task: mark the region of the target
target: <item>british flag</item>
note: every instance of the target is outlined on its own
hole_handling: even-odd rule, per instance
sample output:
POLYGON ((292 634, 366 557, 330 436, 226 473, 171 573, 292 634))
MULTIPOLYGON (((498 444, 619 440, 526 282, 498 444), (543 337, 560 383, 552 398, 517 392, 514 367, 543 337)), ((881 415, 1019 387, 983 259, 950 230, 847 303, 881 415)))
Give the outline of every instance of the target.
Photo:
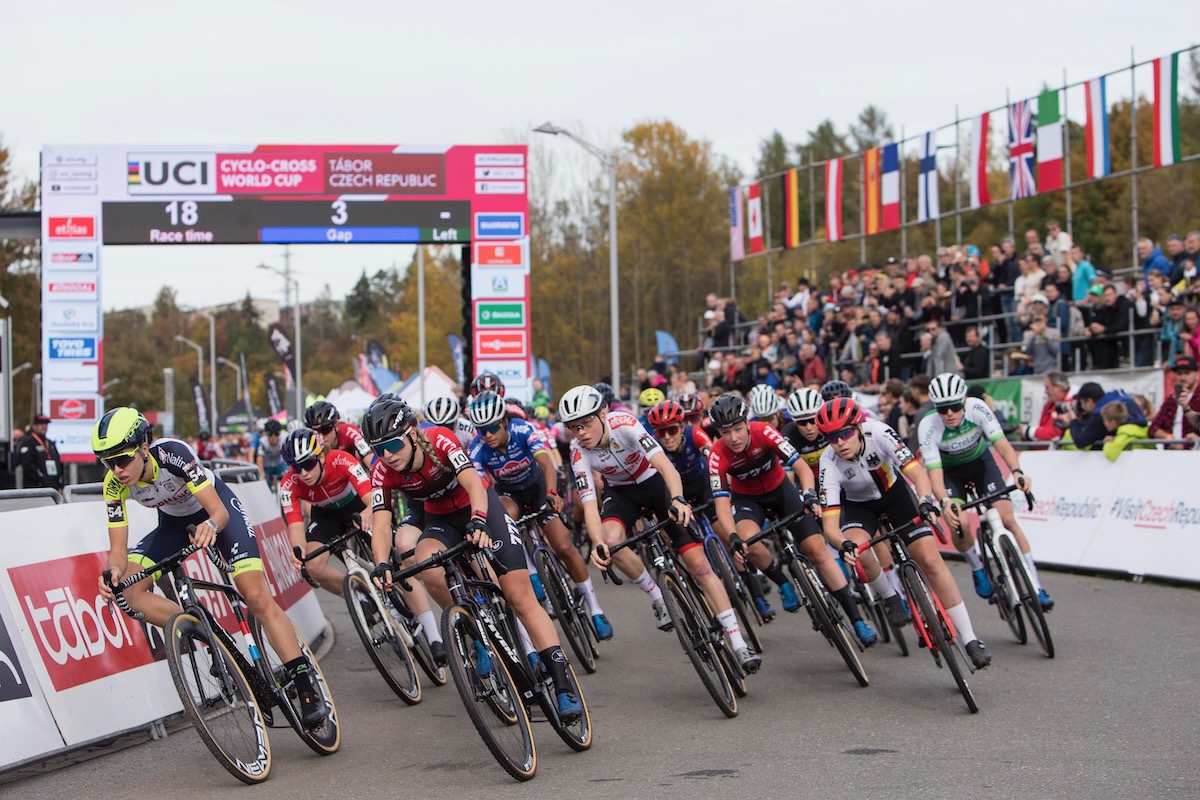
POLYGON ((1034 125, 1031 100, 1022 100, 1009 105, 1008 113, 1009 129, 1010 183, 1010 199, 1014 200, 1035 196, 1037 192, 1034 170, 1034 125))

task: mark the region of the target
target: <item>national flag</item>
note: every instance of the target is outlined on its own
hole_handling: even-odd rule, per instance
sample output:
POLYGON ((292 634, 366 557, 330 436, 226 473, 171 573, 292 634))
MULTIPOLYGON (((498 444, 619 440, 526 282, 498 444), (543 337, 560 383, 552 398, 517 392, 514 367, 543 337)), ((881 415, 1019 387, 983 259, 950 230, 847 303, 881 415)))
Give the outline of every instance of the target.
POLYGON ((1035 196, 1038 192, 1033 170, 1034 150, 1034 135, 1031 100, 1022 100, 1008 105, 1010 176, 1010 199, 1014 200, 1035 196))
POLYGON ((1182 159, 1179 132, 1178 77, 1178 53, 1153 60, 1154 78, 1154 116, 1153 120, 1154 166, 1159 167, 1173 165, 1182 159))
POLYGON ((918 190, 918 222, 937 219, 940 213, 938 189, 938 174, 936 160, 937 145, 935 132, 931 131, 918 137, 918 159, 919 167, 918 190))
POLYGON ((745 259, 744 232, 741 197, 741 187, 736 187, 730 190, 730 239, 731 261, 739 262, 745 259))
POLYGON ((1038 100, 1038 115, 1036 136, 1037 180, 1039 191, 1043 193, 1057 190, 1063 188, 1063 123, 1060 111, 1059 90, 1050 90, 1040 94, 1038 100))
POLYGON ((830 242, 840 241, 842 237, 842 187, 843 161, 839 157, 826 161, 826 240, 830 242))
POLYGON ((1111 174, 1111 166, 1109 136, 1109 122, 1106 96, 1105 77, 1100 77, 1085 83, 1085 94, 1087 110, 1085 134, 1086 159, 1089 178, 1100 178, 1111 174))
POLYGON ((749 238, 749 252, 753 254, 762 253, 764 249, 762 207, 759 182, 747 186, 747 222, 749 238))
POLYGON ((990 114, 985 112, 972 120, 972 131, 969 178, 970 195, 969 206, 972 210, 991 204, 990 192, 988 184, 988 164, 990 132, 990 114))
POLYGON ((864 154, 863 158, 864 202, 864 232, 868 235, 878 233, 881 229, 880 190, 880 148, 870 148, 864 154))
POLYGON ((799 173, 799 169, 793 168, 785 172, 782 178, 783 186, 784 247, 789 249, 798 247, 801 241, 800 234, 799 173))
POLYGON ((881 198, 882 210, 882 230, 887 231, 899 229, 901 225, 900 202, 900 179, 899 144, 893 143, 883 146, 882 151, 881 198))

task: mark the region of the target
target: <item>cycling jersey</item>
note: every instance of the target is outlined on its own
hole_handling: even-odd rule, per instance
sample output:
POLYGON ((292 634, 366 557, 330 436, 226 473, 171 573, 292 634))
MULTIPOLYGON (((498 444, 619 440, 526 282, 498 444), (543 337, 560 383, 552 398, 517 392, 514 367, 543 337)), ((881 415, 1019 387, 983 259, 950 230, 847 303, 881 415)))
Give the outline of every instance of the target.
POLYGON ((904 482, 899 472, 915 461, 915 457, 897 433, 879 419, 867 419, 862 423, 863 449, 858 459, 851 461, 841 458, 832 447, 828 447, 820 458, 820 502, 824 515, 839 514, 842 502, 862 503, 882 499, 885 493, 895 485, 904 482))
POLYGON ((125 504, 127 499, 132 499, 145 507, 154 508, 172 517, 187 517, 204 510, 194 495, 203 489, 213 485, 215 480, 211 471, 200 464, 197 455, 186 442, 171 438, 161 438, 150 444, 150 479, 128 487, 122 484, 111 471, 106 474, 103 486, 109 529, 128 525, 125 504))
POLYGON ((790 468, 799 456, 788 440, 778 431, 766 423, 751 420, 747 424, 749 431, 749 443, 743 451, 736 453, 721 439, 716 440, 711 451, 708 464, 711 487, 715 497, 728 496, 731 491, 743 495, 763 495, 777 488, 786 478, 785 465, 790 468))
MULTIPOLYGON (((441 426, 422 426, 421 432, 429 441, 433 451, 448 468, 443 470, 427 453, 420 468, 412 472, 399 472, 387 466, 382 459, 377 460, 371 474, 373 511, 392 510, 392 490, 399 490, 415 500, 423 502, 425 513, 443 515, 470 507, 469 495, 456 476, 464 470, 473 468, 473 463, 460 446, 453 432, 441 426)), ((408 447, 420 447, 414 442, 408 447)))
POLYGON ((683 430, 681 450, 674 452, 664 449, 668 457, 676 468, 685 483, 705 478, 708 471, 707 455, 713 444, 711 439, 700 429, 687 424, 683 430))
POLYGON ((920 422, 918 428, 918 439, 926 469, 950 468, 968 464, 984 456, 991 445, 1005 436, 994 414, 984 401, 969 396, 965 401, 962 421, 956 429, 948 429, 945 424, 945 418, 939 414, 927 414, 920 422))
POLYGON ((812 471, 815 478, 819 470, 819 464, 821 456, 827 446, 827 442, 824 435, 818 432, 816 439, 809 440, 804 437, 794 421, 788 423, 781 431, 782 435, 789 441, 812 471))
POLYGON ((650 463, 650 458, 663 451, 657 440, 631 415, 625 412, 609 412, 606 416, 606 422, 609 429, 609 446, 602 448, 585 449, 575 439, 571 444, 571 464, 575 482, 581 502, 597 499, 592 476, 593 470, 602 473, 606 484, 613 487, 628 486, 644 482, 658 473, 650 463))
POLYGON ((546 443, 531 424, 525 420, 514 418, 508 422, 508 440, 502 451, 496 450, 484 443, 482 437, 477 435, 472 442, 469 451, 470 456, 480 470, 487 471, 495 480, 499 489, 525 489, 537 483, 542 473, 536 462, 536 453, 544 451, 548 452, 546 443))
POLYGON ((473 424, 465 418, 461 416, 455 419, 453 429, 460 444, 465 450, 469 450, 470 446, 476 435, 476 430, 473 424))
POLYGON ((347 422, 337 422, 336 427, 337 439, 333 449, 345 451, 357 456, 361 460, 366 460, 371 454, 371 450, 358 427, 347 422))
POLYGON ((300 502, 306 500, 315 506, 326 508, 340 508, 371 492, 371 480, 362 464, 353 456, 341 450, 332 450, 326 455, 320 478, 317 484, 310 486, 304 483, 294 469, 290 469, 280 485, 279 498, 288 525, 304 521, 300 502))
POLYGON ((509 419, 514 419, 527 420, 527 415, 521 404, 515 401, 506 401, 506 417, 509 419))
POLYGON ((276 470, 283 466, 282 451, 282 443, 284 438, 282 434, 276 437, 273 444, 271 438, 264 433, 258 433, 254 441, 253 447, 255 459, 262 458, 263 462, 262 466, 265 471, 276 470))

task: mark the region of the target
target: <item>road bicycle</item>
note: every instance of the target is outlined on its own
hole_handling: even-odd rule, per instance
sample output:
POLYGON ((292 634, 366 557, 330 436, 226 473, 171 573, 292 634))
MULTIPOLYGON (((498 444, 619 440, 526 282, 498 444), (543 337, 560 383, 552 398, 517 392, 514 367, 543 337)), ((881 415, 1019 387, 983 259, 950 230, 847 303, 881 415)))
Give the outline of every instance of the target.
MULTIPOLYGON (((885 643, 896 642, 902 656, 909 656, 909 647, 903 631, 903 626, 893 625, 888 618, 883 601, 875 592, 868 581, 861 562, 858 562, 853 569, 846 569, 843 563, 843 569, 850 583, 851 592, 855 595, 861 610, 873 621, 881 639, 885 643)), ((832 557, 840 559, 835 550, 832 557)))
POLYGON ((598 653, 598 638, 590 614, 590 609, 566 572, 554 551, 546 546, 542 533, 542 523, 556 515, 547 504, 514 521, 540 578, 551 606, 552 615, 557 621, 577 660, 589 674, 595 672, 598 653))
POLYGON ((863 553, 877 543, 888 542, 908 603, 919 647, 927 648, 939 670, 945 662, 971 713, 977 713, 979 708, 963 667, 973 674, 974 666, 964 652, 953 625, 942 604, 917 562, 910 556, 906 535, 923 525, 929 525, 943 545, 948 541, 940 526, 918 515, 905 524, 879 534, 858 546, 858 553, 863 553))
POLYGON ((757 632, 757 627, 765 624, 753 601, 752 595, 736 568, 724 543, 716 533, 710 521, 704 511, 713 504, 709 502, 693 509, 694 518, 702 536, 702 544, 711 567, 721 580, 737 617, 741 631, 748 645, 757 653, 763 653, 763 648, 757 632))
MULTIPOLYGON (((321 755, 330 755, 340 748, 340 730, 335 704, 317 660, 303 638, 296 634, 297 643, 311 668, 314 684, 330 710, 326 718, 310 729, 302 725, 296 686, 242 597, 233 586, 191 578, 182 566, 185 559, 200 548, 191 544, 175 554, 112 585, 111 570, 104 570, 104 581, 113 589, 115 602, 131 619, 142 620, 145 616, 132 608, 124 597, 124 590, 151 576, 168 573, 182 610, 171 617, 164 630, 169 670, 187 716, 214 757, 231 775, 248 784, 260 783, 270 776, 272 759, 267 727, 276 727, 273 709, 278 709, 286 721, 312 750, 321 755), (226 630, 197 596, 198 591, 210 593, 207 597, 227 601, 236 622, 236 635, 226 630)), ((217 569, 228 575, 232 570, 214 547, 204 550, 217 569)))
POLYGON ((540 659, 535 669, 521 651, 518 624, 496 583, 475 576, 489 576, 490 552, 463 541, 394 573, 394 581, 407 590, 409 579, 428 569, 442 568, 453 601, 443 612, 440 628, 447 648, 448 668, 471 721, 495 759, 512 777, 522 782, 535 777, 537 764, 536 746, 530 725, 530 710, 538 706, 550 725, 569 747, 579 752, 589 749, 593 740, 590 713, 582 688, 569 662, 565 667, 583 706, 583 713, 574 722, 566 722, 559 717, 553 681, 540 659))
MULTIPOLYGON (((597 545, 597 549, 604 547, 601 556, 608 558, 625 548, 644 546, 644 562, 654 567, 657 581, 662 591, 664 603, 679 641, 710 696, 725 716, 731 718, 738 714, 737 697, 746 695, 745 674, 725 637, 724 630, 683 564, 665 544, 660 530, 672 521, 667 520, 648 527, 612 547, 597 545)), ((609 568, 602 573, 605 578, 620 586, 623 582, 616 569, 609 568)))
MULTIPOLYGON (((1009 492, 1019 491, 1016 486, 1009 486, 982 497, 978 496, 974 484, 967 484, 968 502, 959 507, 963 511, 982 507, 977 544, 984 566, 994 591, 988 603, 995 605, 1019 643, 1026 644, 1028 640, 1026 618, 1045 657, 1053 658, 1055 653, 1054 645, 1029 567, 1013 534, 1005 528, 999 513, 994 507, 996 501, 1009 499, 1009 492)), ((1029 510, 1034 508, 1034 497, 1028 491, 1025 495, 1029 510)))
POLYGON ((765 539, 772 539, 782 568, 787 570, 796 591, 810 618, 814 630, 821 633, 840 655, 860 686, 869 686, 869 679, 860 657, 862 649, 839 604, 832 597, 809 560, 797 546, 788 526, 808 512, 801 510, 782 517, 768 516, 768 523, 760 532, 743 541, 736 533, 731 539, 733 549, 742 554, 748 569, 753 570, 746 552, 748 546, 765 539))

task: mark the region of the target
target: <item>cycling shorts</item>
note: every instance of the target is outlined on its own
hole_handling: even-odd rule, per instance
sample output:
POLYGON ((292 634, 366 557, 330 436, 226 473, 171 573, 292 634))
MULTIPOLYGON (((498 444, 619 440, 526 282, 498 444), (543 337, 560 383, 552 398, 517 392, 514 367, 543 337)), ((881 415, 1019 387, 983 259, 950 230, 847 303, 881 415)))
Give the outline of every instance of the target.
MULTIPOLYGON (((886 514, 890 524, 894 528, 905 524, 920 514, 915 496, 906 483, 898 482, 886 491, 882 498, 868 501, 843 501, 841 507, 841 517, 840 528, 844 532, 852 528, 864 529, 868 535, 875 535, 880 529, 880 517, 886 514)), ((922 537, 931 535, 932 531, 928 525, 921 525, 908 533, 906 537, 907 542, 911 543, 922 537)))
MULTIPOLYGON (((638 519, 647 513, 659 521, 670 520, 671 499, 665 480, 659 473, 639 484, 609 486, 603 502, 601 517, 604 522, 615 521, 622 525, 627 537, 635 530, 638 519)), ((668 534, 673 548, 681 553, 698 543, 690 532, 675 522, 670 522, 661 529, 668 534)))
POLYGON ((526 487, 520 487, 496 482, 495 489, 499 496, 508 498, 516 504, 519 516, 538 510, 547 502, 547 489, 544 476, 539 472, 534 483, 526 487))
MULTIPOLYGON (((1006 485, 998 465, 989 451, 981 457, 965 464, 944 468, 943 476, 946 488, 951 497, 961 500, 966 500, 966 484, 973 484, 977 496, 989 495, 1001 489, 1006 485)), ((1001 499, 1008 499, 1008 495, 1004 495, 1001 499)))
MULTIPOLYGON (((709 503, 712 499, 711 481, 706 474, 698 478, 683 482, 683 495, 694 509, 709 503)), ((712 516, 711 508, 707 513, 712 516)))
MULTIPOLYGON (((786 517, 803 509, 803 502, 797 488, 788 480, 784 480, 777 488, 763 494, 750 495, 732 492, 730 496, 735 522, 752 521, 761 529, 764 525, 768 513, 777 518, 786 517)), ((823 533, 816 518, 807 514, 794 520, 787 526, 797 544, 809 536, 823 533)))
POLYGON ((310 522, 306 531, 306 541, 325 544, 344 533, 366 507, 359 497, 354 497, 348 502, 339 508, 312 506, 310 513, 310 522))
MULTIPOLYGON (((527 569, 525 554, 517 530, 506 513, 494 488, 488 486, 488 515, 486 521, 489 536, 492 541, 492 555, 499 568, 496 572, 501 573, 527 569)), ((472 515, 471 509, 467 508, 443 515, 424 513, 422 532, 418 541, 433 539, 448 547, 463 541, 467 525, 472 515)))
MULTIPOLYGON (((223 558, 233 566, 232 577, 251 571, 263 571, 263 565, 251 522, 240 500, 224 482, 214 478, 213 483, 219 498, 227 510, 229 519, 224 528, 217 533, 216 546, 223 558)), ((190 544, 186 528, 190 525, 198 525, 209 518, 209 514, 202 509, 190 515, 177 517, 158 511, 158 525, 137 543, 128 553, 129 560, 143 567, 149 566, 173 555, 190 544)))

